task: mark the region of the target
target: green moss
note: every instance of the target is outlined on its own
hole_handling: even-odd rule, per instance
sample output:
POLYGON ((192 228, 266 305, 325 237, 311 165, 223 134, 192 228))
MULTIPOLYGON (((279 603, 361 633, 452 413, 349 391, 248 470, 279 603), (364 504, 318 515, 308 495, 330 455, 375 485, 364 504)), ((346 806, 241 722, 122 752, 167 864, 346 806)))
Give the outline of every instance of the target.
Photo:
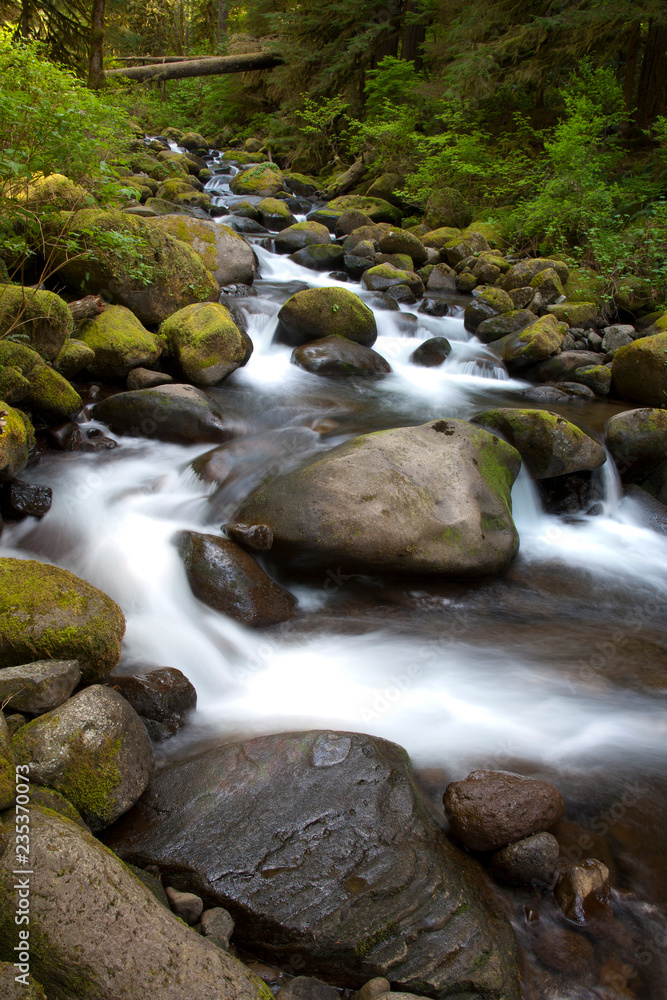
POLYGON ((450 526, 444 529, 438 539, 438 540, 452 545, 460 543, 462 536, 460 529, 450 526))
POLYGON ((29 421, 25 418, 29 425, 30 431, 24 422, 24 415, 0 400, 0 413, 4 413, 4 428, 0 429, 0 482, 15 478, 27 464, 31 447, 34 443, 34 432, 29 421))
POLYGON ((383 199, 353 195, 345 195, 334 199, 327 204, 326 208, 340 213, 348 211, 358 211, 367 216, 375 223, 384 222, 394 225, 399 225, 404 213, 383 199))
POLYGON ((44 290, 26 289, 19 285, 3 284, 0 287, 0 337, 7 333, 10 338, 19 337, 27 346, 31 347, 47 360, 55 358, 62 345, 74 329, 72 315, 65 302, 58 295, 44 290), (12 323, 21 323, 11 331, 12 323))
POLYGON ((75 733, 68 742, 68 762, 58 790, 68 799, 85 819, 91 821, 95 826, 106 825, 114 809, 113 793, 120 784, 121 777, 118 765, 118 755, 121 744, 121 736, 114 740, 110 738, 104 741, 101 746, 93 748, 87 746, 81 733, 75 733))
POLYGON ((228 310, 218 303, 203 303, 189 306, 173 314, 160 327, 159 334, 169 346, 169 350, 177 359, 185 377, 194 384, 205 386, 217 384, 247 360, 251 346, 234 322, 228 310))
POLYGON ((142 365, 148 367, 158 360, 161 352, 161 347, 156 337, 150 333, 130 310, 122 306, 109 306, 101 314, 84 323, 79 330, 79 335, 83 343, 94 352, 94 359, 87 366, 93 375, 125 377, 132 368, 142 365))

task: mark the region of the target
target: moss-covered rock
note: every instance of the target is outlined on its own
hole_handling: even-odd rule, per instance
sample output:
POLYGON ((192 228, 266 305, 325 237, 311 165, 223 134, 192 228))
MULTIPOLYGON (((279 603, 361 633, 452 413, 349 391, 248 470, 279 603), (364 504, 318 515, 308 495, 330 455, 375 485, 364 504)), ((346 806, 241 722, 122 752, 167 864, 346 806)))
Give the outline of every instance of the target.
POLYGON ((380 239, 386 232, 392 228, 388 223, 375 223, 368 225, 363 225, 353 230, 345 239, 343 243, 343 247, 346 253, 357 253, 357 249, 360 243, 369 244, 379 244, 380 239))
POLYGON ((183 191, 175 195, 172 202, 178 207, 196 208, 207 212, 211 206, 211 197, 206 192, 190 191, 183 191))
POLYGON ((517 263, 510 268, 503 281, 503 288, 508 291, 522 287, 529 286, 532 280, 539 272, 550 268, 555 270, 562 284, 567 282, 569 275, 569 267, 561 261, 549 258, 531 258, 517 263))
POLYGON ((74 823, 85 831, 89 829, 79 813, 64 795, 53 789, 35 784, 30 791, 31 805, 44 809, 48 809, 74 823))
POLYGON ((571 327, 581 327, 595 319, 598 311, 595 303, 591 302, 574 302, 564 301, 564 302, 547 306, 547 312, 555 316, 558 320, 566 323, 571 327))
POLYGON ((59 172, 47 176, 35 175, 31 180, 27 188, 17 193, 17 200, 32 210, 36 211, 47 209, 73 210, 95 205, 97 200, 84 188, 59 172))
POLYGON ((14 326, 15 335, 20 335, 21 341, 35 350, 45 359, 50 361, 54 359, 73 330, 73 321, 71 313, 66 304, 59 296, 47 291, 24 288, 19 285, 0 285, 0 338, 14 326))
POLYGON ((317 181, 313 178, 307 175, 292 171, 283 172, 283 178, 285 187, 294 193, 297 197, 311 197, 317 194, 318 188, 317 181))
POLYGON ((155 193, 156 197, 170 201, 174 201, 177 195, 184 193, 192 194, 198 190, 190 180, 180 179, 171 179, 161 184, 155 193))
POLYGON ((623 398, 638 402, 645 406, 656 407, 663 407, 667 405, 667 332, 641 338, 626 346, 619 349, 614 356, 612 366, 612 379, 615 392, 623 398))
POLYGON ((623 478, 632 479, 643 478, 648 473, 667 459, 667 410, 654 408, 642 408, 622 412, 614 415, 605 423, 605 438, 607 446, 623 478))
POLYGON ((243 195, 254 195, 262 198, 275 196, 278 192, 284 190, 284 184, 282 172, 276 164, 270 163, 262 163, 240 171, 232 179, 230 183, 230 189, 234 194, 243 195))
POLYGON ((421 237, 421 241, 424 246, 433 248, 441 251, 447 243, 461 236, 461 230, 454 227, 442 227, 430 231, 421 237))
POLYGON ((267 155, 260 153, 252 153, 241 150, 231 149, 223 152, 222 159, 228 162, 236 163, 240 165, 261 165, 267 161, 267 155))
POLYGON ((84 681, 93 682, 107 675, 119 660, 125 621, 121 610, 107 595, 68 571, 32 560, 0 558, 0 668, 45 659, 78 659, 84 681))
POLYGON ((290 260, 308 269, 320 271, 330 271, 342 268, 343 264, 344 254, 342 247, 330 244, 322 245, 312 244, 290 255, 290 260))
POLYGON ((26 397, 29 391, 29 383, 18 368, 10 365, 0 366, 0 399, 11 405, 18 403, 26 397))
POLYGON ((152 212, 157 217, 177 213, 188 214, 187 206, 180 206, 173 202, 160 198, 152 197, 147 199, 144 205, 145 209, 152 212))
POLYGON ((538 318, 535 313, 528 310, 512 310, 501 314, 492 316, 478 324, 476 331, 478 338, 485 343, 491 343, 509 335, 516 334, 536 323, 538 318))
POLYGON ((202 149, 208 151, 209 145, 205 137, 194 131, 190 131, 182 134, 178 141, 179 145, 189 150, 202 149))
POLYGON ((465 227, 471 221, 471 211, 461 192, 454 188, 448 187, 435 187, 428 200, 424 217, 424 222, 433 230, 444 226, 459 228, 465 227))
MULTIPOLYGON (((565 295, 563 286, 557 273, 554 268, 547 268, 534 276, 530 283, 531 288, 540 293, 543 304, 548 305, 554 304, 565 295)), ((576 304, 574 308, 578 308, 580 304, 576 304)))
POLYGON ((545 315, 519 333, 511 334, 493 342, 490 347, 505 363, 510 372, 519 371, 552 355, 559 349, 567 333, 567 324, 559 323, 554 316, 545 315))
POLYGON ((86 294, 104 292, 119 304, 127 307, 147 326, 157 325, 177 309, 195 302, 216 300, 219 292, 218 284, 197 255, 190 247, 142 219, 121 212, 88 210, 77 213, 72 222, 72 232, 80 234, 80 241, 90 256, 66 261, 63 250, 57 254, 58 263, 63 264, 60 274, 73 288, 86 294))
POLYGON ((371 183, 366 192, 366 197, 382 199, 401 209, 401 201, 400 197, 396 192, 403 186, 403 179, 400 174, 392 172, 387 172, 382 174, 371 183))
POLYGON ((16 367, 29 384, 29 390, 21 402, 35 409, 49 421, 64 420, 80 410, 82 403, 80 396, 60 374, 44 362, 40 355, 30 348, 7 340, 0 340, 0 366, 16 367))
POLYGON ((384 222, 393 225, 399 225, 403 215, 401 211, 383 199, 356 195, 345 195, 334 199, 327 204, 327 208, 341 214, 346 211, 354 210, 361 212, 377 223, 384 222))
POLYGON ((251 285, 257 272, 256 258, 252 248, 244 238, 225 225, 211 221, 180 215, 167 215, 153 221, 151 225, 157 226, 179 240, 189 245, 201 259, 203 264, 221 286, 238 283, 251 285))
POLYGON ((472 422, 497 432, 519 452, 532 476, 537 479, 547 478, 600 468, 606 460, 605 448, 578 427, 558 414, 545 410, 510 408, 500 408, 485 411, 473 418, 472 422))
POLYGON ((270 231, 274 232, 278 232, 295 224, 296 220, 286 203, 276 198, 268 197, 263 199, 256 205, 261 223, 270 231))
POLYGON ((611 389, 612 377, 611 367, 607 365, 598 365, 596 366, 583 366, 576 369, 573 376, 573 381, 588 387, 594 392, 596 396, 605 397, 609 395, 611 389))
POLYGON ((314 221, 307 220, 292 225, 282 230, 275 238, 275 249, 277 253, 289 254, 300 250, 309 245, 325 245, 331 243, 330 233, 327 227, 314 221))
POLYGON ((492 249, 501 249, 507 245, 504 228, 499 221, 486 221, 478 220, 473 222, 464 229, 461 234, 463 238, 467 238, 475 234, 483 237, 492 249))
POLYGON ((161 326, 159 332, 168 344, 170 352, 175 356, 185 379, 194 385, 206 387, 218 384, 238 368, 246 364, 252 352, 253 345, 249 337, 236 326, 228 310, 218 303, 203 303, 186 307, 170 316, 161 326))
POLYGON ((428 254, 426 248, 416 236, 404 230, 394 228, 387 231, 380 237, 379 248, 382 253, 407 255, 411 259, 413 267, 417 268, 426 263, 428 259, 428 254))
POLYGON ((0 711, 0 809, 4 810, 13 804, 15 796, 16 776, 15 760, 10 741, 10 737, 4 715, 0 711))
POLYGON ((602 306, 604 299, 605 283, 604 279, 589 268, 579 265, 570 267, 568 277, 563 284, 565 294, 569 302, 594 302, 598 308, 602 306))
POLYGON ((108 424, 115 433, 153 438, 180 443, 224 442, 233 436, 233 431, 221 415, 219 405, 203 392, 192 385, 165 385, 139 389, 111 395, 93 407, 93 417, 108 424))
POLYGON ((401 284, 407 285, 415 295, 420 296, 424 294, 424 284, 415 272, 401 270, 390 264, 379 264, 365 271, 362 278, 362 286, 371 291, 383 291, 401 284))
POLYGON ((162 351, 160 342, 154 334, 150 333, 130 310, 123 306, 107 306, 103 312, 82 324, 79 328, 78 334, 82 342, 94 352, 94 359, 87 366, 92 375, 109 378, 125 378, 134 367, 151 367, 158 359, 162 351))
POLYGON ((27 417, 4 402, 0 398, 0 482, 7 482, 15 479, 26 465, 28 461, 31 449, 34 445, 34 432, 27 417))
POLYGON ((70 339, 63 345, 54 362, 54 368, 66 379, 73 379, 89 366, 95 360, 95 353, 88 345, 79 340, 70 339))
POLYGON ((476 292, 472 302, 466 307, 464 315, 464 327, 470 332, 475 332, 481 323, 490 318, 513 310, 513 303, 508 293, 497 287, 486 287, 476 292))
POLYGON ((478 255, 491 249, 484 236, 477 233, 471 233, 466 236, 461 235, 453 238, 444 244, 441 250, 441 254, 449 265, 454 267, 468 257, 478 255))
POLYGON ((346 289, 336 288, 314 288, 301 291, 290 297, 279 312, 278 339, 294 347, 335 334, 342 336, 368 347, 373 345, 377 337, 377 327, 373 313, 358 296, 346 289))
POLYGON ((197 175, 199 171, 198 165, 187 155, 171 150, 163 150, 156 154, 159 162, 172 163, 176 165, 180 168, 178 172, 181 176, 188 174, 193 175, 197 175))

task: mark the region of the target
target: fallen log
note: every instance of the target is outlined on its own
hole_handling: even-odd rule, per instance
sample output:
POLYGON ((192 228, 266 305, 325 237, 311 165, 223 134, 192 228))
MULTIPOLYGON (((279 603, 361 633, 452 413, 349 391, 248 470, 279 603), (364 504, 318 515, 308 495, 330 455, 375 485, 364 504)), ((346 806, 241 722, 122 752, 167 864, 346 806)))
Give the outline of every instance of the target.
POLYGON ((106 78, 119 77, 142 81, 158 81, 241 72, 250 72, 274 67, 283 63, 282 57, 276 53, 259 52, 231 56, 209 57, 163 64, 127 67, 110 70, 105 73, 106 78))

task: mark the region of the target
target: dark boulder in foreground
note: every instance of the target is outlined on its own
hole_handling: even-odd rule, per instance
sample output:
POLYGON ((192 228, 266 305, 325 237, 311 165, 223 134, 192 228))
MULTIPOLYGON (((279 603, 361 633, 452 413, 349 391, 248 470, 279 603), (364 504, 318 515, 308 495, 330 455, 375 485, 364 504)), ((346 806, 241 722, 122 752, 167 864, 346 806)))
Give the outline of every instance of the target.
POLYGON ((158 773, 140 803, 105 837, 112 849, 131 862, 157 866, 168 884, 200 895, 208 905, 222 906, 234 916, 236 944, 280 963, 298 953, 304 974, 322 975, 340 985, 359 987, 374 976, 386 975, 396 988, 439 998, 466 991, 482 997, 514 999, 519 993, 511 928, 488 906, 479 870, 447 841, 418 798, 407 754, 393 743, 361 734, 315 731, 271 736, 216 747, 189 760, 171 764, 158 773))
POLYGON ((332 335, 308 343, 293 350, 291 362, 311 373, 322 376, 339 377, 354 376, 381 377, 392 372, 391 366, 382 356, 370 348, 354 342, 342 336, 332 335))
POLYGON ((223 442, 233 436, 233 431, 228 427, 216 406, 204 392, 190 385, 161 385, 154 388, 129 391, 111 395, 93 407, 93 417, 107 424, 115 433, 133 436, 154 437, 158 439, 178 443, 223 442))

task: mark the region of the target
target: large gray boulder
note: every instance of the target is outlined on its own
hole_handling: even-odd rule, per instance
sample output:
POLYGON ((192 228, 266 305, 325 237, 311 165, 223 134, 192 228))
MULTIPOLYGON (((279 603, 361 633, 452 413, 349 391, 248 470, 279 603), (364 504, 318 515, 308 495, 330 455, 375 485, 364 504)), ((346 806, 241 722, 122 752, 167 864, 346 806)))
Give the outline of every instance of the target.
POLYGON ((37 714, 52 710, 68 699, 81 679, 81 672, 77 660, 41 660, 0 670, 0 703, 16 711, 37 714))
MULTIPOLYGON (((143 1000, 150 996, 164 1000, 270 1000, 270 991, 239 962, 194 932, 167 910, 116 856, 73 822, 34 806, 31 810, 31 919, 35 932, 30 964, 34 977, 44 985, 49 1000, 143 1000)), ((14 853, 15 817, 8 811, 1 818, 11 846, 0 862, 0 957, 14 963, 18 928, 14 925, 15 897, 14 853)), ((31 997, 27 990, 19 996, 31 997)))
POLYGON ((194 252, 200 257, 204 265, 221 286, 238 283, 252 284, 257 272, 257 263, 255 254, 251 246, 244 238, 229 227, 211 220, 199 219, 180 214, 173 214, 151 220, 149 225, 157 227, 189 245, 194 252))
POLYGON ((312 459, 299 468, 276 477, 247 500, 232 519, 238 523, 270 525, 275 539, 270 557, 296 568, 322 568, 337 566, 352 572, 421 575, 473 576, 503 571, 518 551, 518 536, 511 517, 511 487, 521 466, 518 452, 497 437, 464 421, 447 419, 360 436, 312 459))
POLYGON ((235 943, 252 951, 255 946, 279 963, 298 953, 304 974, 321 975, 339 985, 360 987, 373 976, 386 975, 396 988, 443 998, 466 989, 483 997, 517 998, 518 988, 512 936, 506 923, 487 902, 481 872, 451 846, 417 795, 407 753, 393 743, 361 734, 315 731, 276 735, 223 745, 160 770, 140 804, 106 835, 111 847, 129 861, 160 868, 176 888, 195 893, 230 912, 235 922, 235 943))
POLYGON ((154 437, 158 439, 180 443, 223 442, 234 436, 231 428, 226 424, 217 407, 204 392, 190 385, 163 385, 152 388, 124 392, 108 397, 93 407, 93 417, 107 424, 116 433, 134 436, 154 437))

